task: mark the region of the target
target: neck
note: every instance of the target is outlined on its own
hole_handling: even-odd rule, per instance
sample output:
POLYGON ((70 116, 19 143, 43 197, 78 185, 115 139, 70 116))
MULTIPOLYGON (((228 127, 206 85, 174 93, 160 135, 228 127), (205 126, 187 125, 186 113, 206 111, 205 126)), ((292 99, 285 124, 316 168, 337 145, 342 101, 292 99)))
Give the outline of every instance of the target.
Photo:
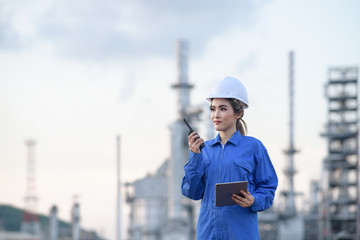
POLYGON ((230 129, 227 131, 221 131, 219 132, 220 136, 221 142, 223 145, 231 138, 233 134, 237 131, 236 128, 235 129, 231 129, 230 131, 230 129))

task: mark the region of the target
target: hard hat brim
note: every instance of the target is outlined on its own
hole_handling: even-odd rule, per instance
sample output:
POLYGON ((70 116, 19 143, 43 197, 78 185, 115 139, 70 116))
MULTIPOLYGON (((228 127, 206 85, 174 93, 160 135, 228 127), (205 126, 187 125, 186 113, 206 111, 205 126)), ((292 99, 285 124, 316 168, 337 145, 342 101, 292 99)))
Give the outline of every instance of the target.
POLYGON ((236 99, 240 101, 243 105, 244 109, 247 109, 249 106, 249 104, 244 101, 244 100, 237 97, 230 96, 232 97, 221 95, 211 95, 207 97, 206 100, 208 100, 210 103, 212 99, 217 98, 232 99, 236 99))

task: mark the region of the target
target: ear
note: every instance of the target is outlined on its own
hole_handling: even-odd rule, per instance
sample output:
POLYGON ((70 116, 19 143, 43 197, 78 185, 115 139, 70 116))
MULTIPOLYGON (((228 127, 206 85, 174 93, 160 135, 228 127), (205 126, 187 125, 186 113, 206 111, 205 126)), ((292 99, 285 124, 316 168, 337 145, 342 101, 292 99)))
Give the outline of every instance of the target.
POLYGON ((240 112, 236 114, 235 115, 236 119, 241 119, 243 116, 243 111, 240 112))

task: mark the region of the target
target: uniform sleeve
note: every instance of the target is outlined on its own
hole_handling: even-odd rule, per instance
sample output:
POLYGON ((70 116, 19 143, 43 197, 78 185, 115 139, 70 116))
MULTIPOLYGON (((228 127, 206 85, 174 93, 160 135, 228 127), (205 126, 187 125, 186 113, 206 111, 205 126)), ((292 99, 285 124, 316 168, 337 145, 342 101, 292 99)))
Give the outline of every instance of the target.
POLYGON ((255 212, 258 211, 262 211, 272 206, 274 197, 275 195, 275 191, 278 185, 278 179, 274 168, 268 154, 267 150, 262 145, 262 148, 256 157, 257 164, 255 171, 255 190, 252 194, 254 197, 254 202, 252 206, 251 205, 251 210, 255 212))
POLYGON ((200 154, 198 154, 191 151, 190 150, 189 158, 189 162, 184 166, 185 173, 184 177, 183 177, 181 189, 183 195, 191 199, 196 200, 202 199, 204 192, 205 187, 204 186, 203 176, 204 174, 204 165, 201 152, 200 154))

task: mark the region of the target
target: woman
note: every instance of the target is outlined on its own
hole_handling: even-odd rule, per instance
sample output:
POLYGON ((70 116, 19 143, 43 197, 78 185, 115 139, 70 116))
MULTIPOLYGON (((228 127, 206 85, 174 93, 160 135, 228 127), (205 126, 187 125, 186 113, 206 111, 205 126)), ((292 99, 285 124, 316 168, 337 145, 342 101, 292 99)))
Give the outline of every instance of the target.
POLYGON ((216 85, 209 97, 211 114, 211 119, 218 133, 216 138, 205 142, 194 131, 188 138, 190 151, 189 162, 184 166, 185 174, 182 183, 182 194, 194 200, 202 199, 197 226, 197 239, 206 240, 214 239, 219 240, 252 240, 259 239, 257 213, 271 207, 278 183, 277 176, 266 149, 260 141, 252 137, 245 136, 247 128, 245 122, 241 119, 244 115, 244 109, 249 107, 246 89, 240 81, 231 77, 226 77, 216 85), (216 183, 232 182, 237 181, 248 181, 248 190, 233 195, 232 199, 237 205, 219 207, 215 207, 215 187, 216 183), (205 143, 205 147, 200 149, 201 143, 205 143))

